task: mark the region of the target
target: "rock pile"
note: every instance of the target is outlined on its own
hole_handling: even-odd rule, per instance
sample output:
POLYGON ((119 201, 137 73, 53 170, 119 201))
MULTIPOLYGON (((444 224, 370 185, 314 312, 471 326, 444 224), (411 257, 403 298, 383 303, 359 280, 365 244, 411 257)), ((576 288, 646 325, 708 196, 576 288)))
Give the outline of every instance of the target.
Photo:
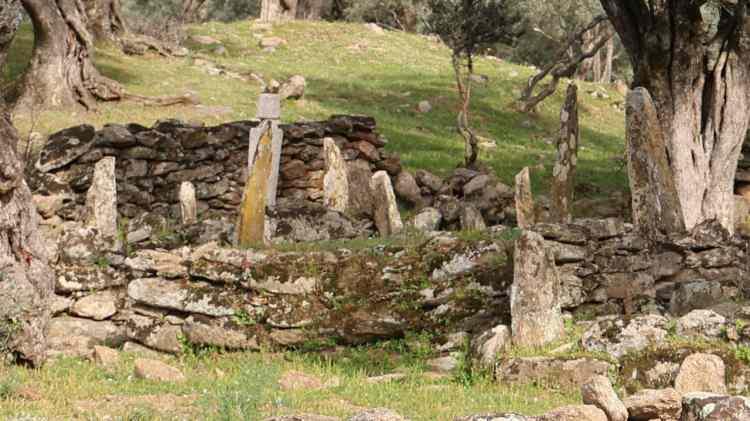
POLYGON ((458 168, 445 180, 427 171, 419 170, 414 175, 404 172, 397 177, 395 183, 396 193, 400 199, 420 209, 413 223, 417 228, 426 229, 457 230, 462 229, 474 230, 514 221, 515 216, 513 190, 501 182, 492 174, 464 168, 458 168))
POLYGON ((744 397, 703 392, 681 393, 672 388, 658 390, 646 389, 620 400, 607 377, 603 376, 593 376, 586 381, 581 388, 584 405, 560 407, 536 418, 515 414, 479 415, 459 418, 455 421, 621 421, 738 421, 750 419, 750 402, 744 397))

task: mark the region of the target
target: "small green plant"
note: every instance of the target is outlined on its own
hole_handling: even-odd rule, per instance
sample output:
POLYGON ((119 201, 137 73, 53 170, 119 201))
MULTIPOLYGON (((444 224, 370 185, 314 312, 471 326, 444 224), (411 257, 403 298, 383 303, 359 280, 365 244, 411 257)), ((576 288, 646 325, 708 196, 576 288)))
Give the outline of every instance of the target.
POLYGON ((667 325, 667 331, 669 338, 674 340, 678 338, 677 331, 677 324, 676 320, 670 320, 667 325))
POLYGON ((738 332, 740 332, 747 326, 747 322, 745 320, 737 319, 735 322, 735 327, 738 332))
POLYGON ((745 363, 746 364, 750 364, 750 347, 749 347, 745 345, 738 345, 735 349, 735 355, 737 359, 745 363))
POLYGON ((0 400, 6 400, 12 397, 15 391, 19 385, 19 379, 14 375, 1 378, 0 381, 0 400))
POLYGON ((0 272, 0 282, 5 282, 7 279, 7 274, 5 272, 1 271, 0 272))
POLYGON ((238 325, 243 326, 252 326, 257 324, 257 320, 245 310, 244 309, 237 311, 233 317, 233 321, 238 325))
POLYGON ((304 353, 311 353, 334 348, 336 345, 336 341, 332 338, 316 338, 314 339, 309 339, 302 343, 299 348, 299 352, 304 353))
POLYGON ((158 419, 158 413, 152 409, 147 407, 138 407, 133 409, 128 413, 124 419, 128 421, 144 421, 158 419))
POLYGON ((112 264, 106 256, 97 256, 95 260, 94 259, 94 264, 101 269, 105 269, 107 268, 112 264))

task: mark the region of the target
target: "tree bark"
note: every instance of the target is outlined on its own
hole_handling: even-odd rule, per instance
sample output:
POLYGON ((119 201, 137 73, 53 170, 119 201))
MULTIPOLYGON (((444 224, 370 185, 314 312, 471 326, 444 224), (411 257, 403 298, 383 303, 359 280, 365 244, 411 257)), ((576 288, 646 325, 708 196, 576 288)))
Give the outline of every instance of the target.
POLYGON ((126 22, 121 13, 120 0, 83 0, 84 2, 88 23, 87 27, 95 39, 114 43, 118 43, 121 36, 129 32, 126 22))
MULTIPOLYGON (((136 55, 142 55, 149 51, 155 52, 163 56, 175 56, 181 48, 158 40, 152 37, 140 34, 136 34, 131 31, 122 13, 120 0, 77 0, 82 2, 89 32, 95 41, 108 43, 118 46, 127 54, 136 55)), ((197 0, 187 5, 188 9, 183 11, 183 20, 186 14, 192 19, 205 2, 205 0, 197 0)))
POLYGON ((2 66, 6 61, 8 51, 15 37, 19 25, 21 21, 21 6, 19 0, 0 0, 0 66, 2 66))
POLYGON ((299 0, 298 3, 296 13, 296 19, 303 20, 320 20, 332 7, 332 0, 299 0))
POLYGON ((93 63, 93 40, 86 26, 86 13, 80 0, 21 0, 33 23, 35 38, 34 50, 29 68, 24 76, 21 87, 21 94, 15 107, 32 107, 39 104, 55 107, 82 105, 88 109, 94 109, 97 100, 116 100, 121 98, 122 88, 115 82, 100 75, 93 63))
POLYGON ((750 83, 750 20, 747 16, 747 4, 744 0, 734 4, 688 0, 643 2, 628 0, 600 0, 630 56, 634 71, 633 87, 643 87, 652 95, 662 134, 666 138, 667 155, 682 209, 685 228, 690 229, 704 221, 715 219, 730 232, 734 232, 733 183, 741 147, 747 130, 750 83))
MULTIPOLYGON (((0 354, 13 356, 17 361, 27 362, 35 366, 41 365, 46 360, 46 327, 51 317, 50 304, 54 286, 54 274, 49 265, 49 254, 38 228, 38 215, 28 187, 23 177, 24 169, 17 153, 18 135, 5 112, 0 110, 0 354)), ((20 22, 20 2, 16 0, 0 0, 0 68, 4 65, 8 50, 20 22)), ((4 108, 3 96, 0 94, 0 108, 4 108)))
POLYGON ((82 0, 22 0, 22 4, 30 16, 34 27, 35 41, 31 62, 21 82, 20 93, 15 105, 16 109, 28 109, 40 105, 48 107, 82 106, 90 110, 95 108, 98 101, 132 100, 149 105, 195 104, 197 99, 190 95, 151 98, 127 93, 119 83, 101 75, 94 65, 93 58, 94 50, 93 39, 87 27, 87 16, 82 0))
POLYGON ((42 364, 46 358, 46 348, 45 331, 51 315, 49 302, 53 292, 54 278, 49 262, 48 252, 38 229, 38 216, 28 187, 23 178, 23 169, 16 152, 18 137, 7 116, 3 114, 0 118, 0 354, 12 354, 16 359, 37 366, 42 364))
POLYGON ((189 23, 196 22, 200 20, 200 13, 206 3, 207 0, 182 0, 182 9, 181 18, 183 23, 189 23))
POLYGON ((295 19, 297 14, 297 6, 298 0, 262 0, 261 9, 260 20, 264 22, 272 22, 295 19))

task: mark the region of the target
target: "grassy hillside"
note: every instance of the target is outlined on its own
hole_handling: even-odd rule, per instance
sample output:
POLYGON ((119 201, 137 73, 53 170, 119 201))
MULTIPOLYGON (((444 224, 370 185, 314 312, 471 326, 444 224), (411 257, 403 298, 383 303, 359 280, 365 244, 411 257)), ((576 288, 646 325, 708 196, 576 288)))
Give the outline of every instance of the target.
MULTIPOLYGON (((397 32, 378 34, 358 24, 292 22, 264 30, 251 22, 243 21, 229 24, 209 23, 190 27, 188 33, 208 35, 222 41, 229 53, 225 56, 214 55, 210 47, 190 46, 194 53, 189 58, 129 57, 114 49, 103 47, 98 50, 97 63, 103 73, 119 81, 136 94, 170 95, 193 91, 201 98, 202 106, 154 108, 129 103, 103 104, 97 112, 37 110, 35 119, 29 113, 13 116, 22 133, 33 130, 46 134, 65 127, 86 122, 98 126, 110 122, 135 122, 150 124, 162 117, 214 123, 253 118, 260 85, 219 75, 213 76, 195 64, 196 55, 201 54, 237 73, 255 73, 280 80, 299 73, 309 82, 305 100, 284 103, 285 121, 321 119, 335 113, 359 113, 376 117, 381 130, 390 140, 389 149, 399 153, 409 169, 424 168, 443 175, 462 162, 463 142, 455 131, 456 96, 447 48, 425 37, 397 32), (283 37, 288 43, 271 53, 263 52, 258 45, 260 35, 283 37), (423 100, 431 101, 434 110, 426 115, 416 112, 416 105, 423 100)), ((477 72, 489 77, 489 83, 476 89, 473 105, 474 123, 480 134, 497 141, 497 148, 483 151, 481 159, 490 165, 505 182, 511 184, 514 176, 523 166, 543 164, 544 170, 533 171, 536 189, 545 190, 555 154, 552 143, 564 89, 541 106, 538 115, 528 117, 513 110, 513 100, 534 69, 482 57, 477 64, 477 72)), ((583 83, 581 89, 582 150, 579 163, 579 182, 585 195, 598 196, 627 188, 624 173, 613 160, 623 154, 624 115, 614 106, 623 98, 610 89, 608 99, 594 98, 589 92, 603 87, 583 83)), ((33 43, 31 28, 25 25, 13 48, 9 65, 3 75, 6 82, 17 77, 26 65, 33 43)))

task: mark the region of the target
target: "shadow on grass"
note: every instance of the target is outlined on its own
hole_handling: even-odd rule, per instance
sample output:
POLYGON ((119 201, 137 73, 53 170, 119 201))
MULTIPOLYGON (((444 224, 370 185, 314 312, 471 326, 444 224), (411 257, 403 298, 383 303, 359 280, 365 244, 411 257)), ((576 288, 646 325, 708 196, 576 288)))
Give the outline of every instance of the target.
MULTIPOLYGON (((422 78, 386 78, 375 81, 365 78, 340 84, 326 79, 308 79, 309 97, 321 103, 325 107, 343 112, 367 114, 376 117, 380 131, 390 140, 387 149, 400 155, 406 167, 412 169, 425 169, 444 175, 462 163, 464 150, 463 140, 456 131, 455 88, 444 78, 431 76, 422 78), (424 114, 417 112, 415 104, 423 99, 434 101, 432 111, 424 114)), ((503 104, 498 100, 501 90, 508 90, 514 85, 507 81, 478 88, 472 102, 472 117, 476 131, 482 136, 495 140, 498 148, 481 151, 480 160, 491 167, 504 183, 512 184, 515 175, 525 166, 534 167, 532 179, 535 191, 544 193, 548 190, 556 153, 554 142, 559 122, 551 116, 536 115, 530 116, 516 111, 511 104, 503 104)), ((623 155, 623 140, 617 136, 597 130, 587 125, 585 112, 581 117, 581 129, 582 149, 579 154, 577 181, 587 185, 584 190, 598 196, 627 189, 627 178, 611 158, 623 155)))

